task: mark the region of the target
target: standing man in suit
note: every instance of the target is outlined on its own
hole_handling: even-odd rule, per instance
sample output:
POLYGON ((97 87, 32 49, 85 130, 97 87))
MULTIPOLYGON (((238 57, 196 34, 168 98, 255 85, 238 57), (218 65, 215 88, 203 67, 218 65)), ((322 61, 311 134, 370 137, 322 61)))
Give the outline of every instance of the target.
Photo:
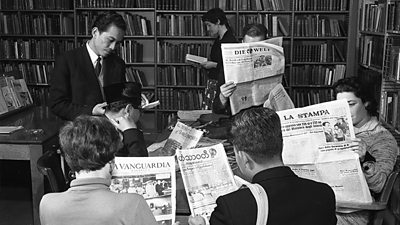
MULTIPOLYGON (((245 178, 253 183, 261 185, 264 189, 268 197, 269 207, 267 224, 304 225, 336 225, 337 220, 335 214, 335 197, 331 188, 326 184, 321 183, 298 177, 289 167, 283 165, 282 158, 283 141, 279 116, 272 110, 267 108, 253 107, 236 114, 232 126, 232 140, 236 157, 236 161, 241 172, 245 178)), ((257 206, 255 198, 248 188, 242 188, 236 191, 220 197, 217 200, 217 205, 212 214, 210 220, 210 225, 217 225, 221 224, 228 225, 252 225, 256 224, 257 216, 257 206)), ((189 225, 205 224, 200 216, 189 218, 189 225)))
POLYGON ((121 83, 125 81, 125 62, 118 56, 114 52, 116 45, 123 40, 126 28, 126 24, 122 16, 114 12, 109 12, 99 15, 94 21, 91 32, 92 38, 83 46, 67 52, 57 58, 55 64, 53 76, 51 80, 50 95, 50 103, 53 113, 62 118, 68 120, 72 120, 81 114, 94 115, 104 115, 106 105, 104 96, 103 87, 116 83, 121 83))

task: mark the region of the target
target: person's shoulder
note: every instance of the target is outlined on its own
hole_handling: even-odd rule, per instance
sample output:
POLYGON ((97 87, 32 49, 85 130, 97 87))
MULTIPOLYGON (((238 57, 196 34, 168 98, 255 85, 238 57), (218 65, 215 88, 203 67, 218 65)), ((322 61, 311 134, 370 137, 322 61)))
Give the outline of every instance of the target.
POLYGON ((243 186, 237 190, 227 194, 220 196, 219 199, 226 201, 238 202, 242 202, 244 200, 250 199, 248 198, 253 195, 252 194, 250 190, 250 189, 245 186, 243 186))
POLYGON ((312 180, 304 178, 300 178, 299 176, 299 180, 306 190, 309 190, 309 193, 313 195, 315 194, 316 195, 318 194, 325 195, 327 194, 333 196, 334 194, 333 190, 332 189, 328 184, 312 180))

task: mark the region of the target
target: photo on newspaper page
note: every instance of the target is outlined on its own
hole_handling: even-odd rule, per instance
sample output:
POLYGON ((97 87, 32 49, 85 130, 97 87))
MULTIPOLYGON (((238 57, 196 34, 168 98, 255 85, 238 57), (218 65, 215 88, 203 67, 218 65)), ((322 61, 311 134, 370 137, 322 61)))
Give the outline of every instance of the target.
POLYGON ((282 77, 284 73, 285 65, 285 60, 283 48, 281 46, 275 45, 277 42, 272 39, 260 42, 247 43, 221 44, 224 67, 225 82, 233 81, 236 85, 236 89, 230 97, 230 103, 232 114, 234 115, 242 109, 257 105, 262 105, 268 98, 269 92, 278 84, 282 82, 282 77), (274 44, 268 43, 270 41, 274 44))
POLYGON ((227 157, 224 148, 222 144, 213 145, 213 146, 191 149, 185 149, 177 150, 177 158, 180 168, 185 189, 189 205, 192 215, 200 215, 209 218, 216 205, 216 199, 220 196, 234 191, 238 189, 235 182, 232 170, 229 165, 227 157))
POLYGON ((110 190, 119 193, 135 193, 143 196, 150 208, 158 224, 163 224, 171 225, 175 222, 176 202, 176 191, 175 160, 173 156, 166 157, 115 157, 115 165, 113 169, 110 190))
POLYGON ((298 176, 326 183, 331 186, 335 193, 336 201, 339 206, 341 202, 364 203, 370 203, 372 200, 357 154, 351 150, 354 145, 352 141, 355 137, 349 106, 346 100, 338 100, 309 106, 308 107, 285 110, 276 112, 280 117, 282 129, 283 141, 283 151, 282 155, 284 164, 290 167, 298 176))

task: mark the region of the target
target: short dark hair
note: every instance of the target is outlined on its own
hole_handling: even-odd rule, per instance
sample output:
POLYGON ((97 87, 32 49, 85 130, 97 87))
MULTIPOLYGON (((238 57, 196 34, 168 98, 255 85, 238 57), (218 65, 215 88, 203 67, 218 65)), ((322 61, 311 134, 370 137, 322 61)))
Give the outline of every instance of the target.
POLYGON ((124 31, 126 31, 126 23, 122 16, 115 12, 111 11, 98 15, 96 18, 93 23, 92 28, 97 27, 100 33, 106 31, 112 25, 114 25, 124 31))
POLYGON ((226 25, 228 29, 229 27, 229 26, 227 18, 225 13, 222 9, 218 8, 214 8, 207 11, 207 13, 202 16, 202 21, 205 22, 207 21, 212 23, 215 24, 219 21, 218 20, 220 21, 220 25, 226 25))
POLYGON ((243 151, 250 155, 251 158, 257 163, 263 164, 270 159, 278 157, 282 157, 283 140, 282 135, 280 119, 276 112, 272 109, 259 107, 252 107, 242 111, 235 115, 231 130, 232 143, 238 151, 243 151))
POLYGON ((94 171, 102 168, 115 157, 115 153, 122 147, 122 142, 119 133, 113 125, 104 117, 81 115, 74 120, 69 122, 61 128, 59 136, 61 149, 69 166, 73 172, 86 171, 94 171))
POLYGON ((348 78, 344 78, 337 81, 333 86, 335 96, 339 93, 346 92, 350 92, 354 93, 355 96, 361 99, 363 103, 369 102, 369 103, 366 107, 367 112, 371 116, 378 116, 378 104, 376 99, 375 98, 373 90, 375 90, 372 83, 370 82, 364 81, 362 80, 358 77, 350 77, 348 78))
POLYGON ((247 35, 251 37, 264 37, 264 39, 267 39, 268 33, 268 31, 266 27, 262 24, 256 23, 252 23, 254 24, 249 24, 244 27, 242 32, 243 36, 247 35))

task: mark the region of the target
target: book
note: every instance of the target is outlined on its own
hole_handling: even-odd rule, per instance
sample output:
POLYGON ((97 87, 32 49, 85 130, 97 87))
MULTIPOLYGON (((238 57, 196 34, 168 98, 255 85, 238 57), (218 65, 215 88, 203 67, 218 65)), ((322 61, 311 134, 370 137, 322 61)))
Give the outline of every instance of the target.
POLYGON ((185 61, 187 63, 198 66, 202 63, 204 63, 208 61, 208 59, 204 57, 199 56, 190 54, 186 54, 185 61))
POLYGON ((141 102, 141 108, 144 109, 150 109, 155 107, 159 105, 160 105, 160 101, 158 100, 153 102, 149 102, 149 101, 145 94, 141 94, 142 101, 141 102))
POLYGON ((11 80, 16 96, 18 99, 22 107, 23 106, 27 106, 33 104, 33 102, 32 98, 25 81, 24 79, 19 79, 15 80, 11 80))
POLYGON ((0 126, 0 134, 10 134, 24 128, 23 126, 0 126))

